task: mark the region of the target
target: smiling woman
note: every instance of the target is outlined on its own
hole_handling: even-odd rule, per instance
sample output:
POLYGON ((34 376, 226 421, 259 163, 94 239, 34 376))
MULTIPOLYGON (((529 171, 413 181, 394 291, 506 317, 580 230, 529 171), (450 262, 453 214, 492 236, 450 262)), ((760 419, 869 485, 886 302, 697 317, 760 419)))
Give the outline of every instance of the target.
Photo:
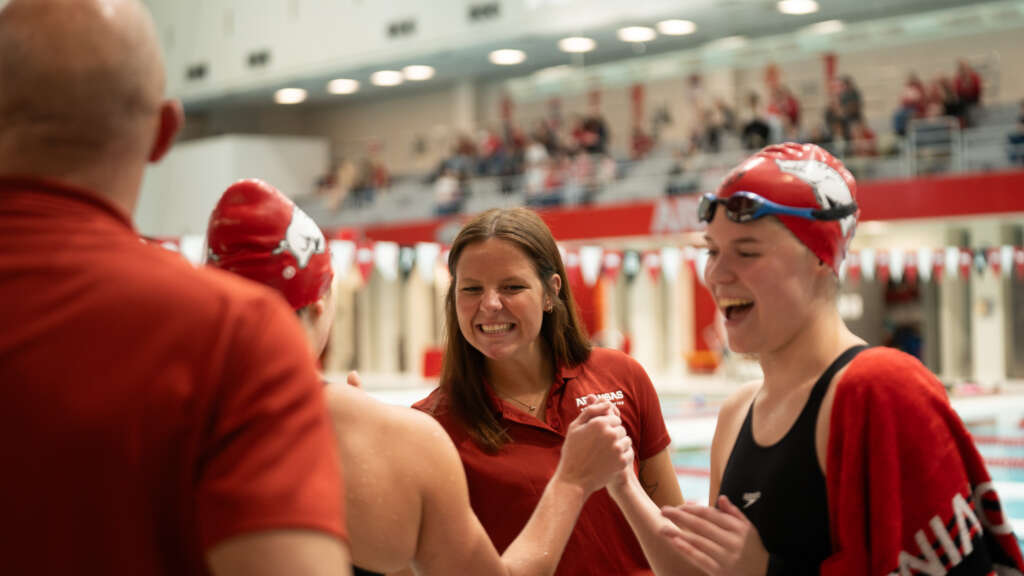
POLYGON ((817 145, 788 143, 765 148, 733 169, 716 193, 703 199, 699 218, 707 223, 708 261, 705 273, 707 286, 724 315, 730 350, 756 355, 765 378, 735 391, 720 409, 711 446, 708 506, 685 505, 660 511, 647 504, 635 483, 609 487, 639 535, 658 573, 726 575, 747 574, 890 574, 926 571, 930 574, 963 574, 1020 573, 1023 561, 1016 541, 1003 524, 1004 516, 980 455, 950 404, 942 385, 917 359, 892 349, 870 348, 844 324, 836 305, 838 272, 857 222, 856 182, 842 163, 817 145))
MULTIPOLYGON (((463 227, 452 245, 448 265, 453 279, 446 300, 446 348, 439 389, 414 406, 435 416, 455 442, 466 471, 472 507, 498 549, 506 548, 527 522, 540 494, 535 487, 545 485, 556 469, 568 424, 588 405, 588 394, 613 401, 635 449, 637 470, 652 505, 681 504, 682 498, 667 450, 669 440, 656 394, 646 373, 635 360, 616 351, 591 348, 579 319, 558 248, 546 224, 533 212, 522 208, 487 211, 463 227)), ((650 574, 647 562, 625 519, 604 490, 587 500, 555 574, 650 574)))

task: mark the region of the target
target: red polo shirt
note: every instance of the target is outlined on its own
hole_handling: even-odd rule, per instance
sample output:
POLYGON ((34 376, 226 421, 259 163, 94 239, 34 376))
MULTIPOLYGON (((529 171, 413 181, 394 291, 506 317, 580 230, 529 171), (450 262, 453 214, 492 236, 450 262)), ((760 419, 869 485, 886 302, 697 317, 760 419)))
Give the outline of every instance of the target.
MULTIPOLYGON (((652 457, 665 448, 670 441, 662 416, 659 400, 645 371, 634 359, 617 351, 595 348, 586 362, 579 366, 561 368, 551 389, 545 409, 546 423, 515 408, 488 391, 497 413, 513 440, 496 455, 487 454, 476 445, 447 407, 446 396, 438 389, 413 406, 434 416, 451 436, 459 452, 466 472, 472 507, 498 550, 502 553, 518 535, 528 521, 557 465, 567 429, 582 409, 581 399, 590 394, 604 395, 617 405, 625 428, 632 440, 639 461, 652 457)), ((556 572, 560 576, 587 574, 628 575, 651 574, 647 561, 627 522, 603 488, 591 496, 583 508, 556 572)))
POLYGON ((142 242, 125 216, 97 195, 49 182, 0 180, 0 413, 0 452, 5 466, 0 478, 0 544, 3 574, 206 575, 205 552, 230 537, 252 532, 279 529, 311 530, 345 538, 340 470, 322 390, 300 326, 284 300, 271 290, 222 271, 195 268, 177 254, 142 242))

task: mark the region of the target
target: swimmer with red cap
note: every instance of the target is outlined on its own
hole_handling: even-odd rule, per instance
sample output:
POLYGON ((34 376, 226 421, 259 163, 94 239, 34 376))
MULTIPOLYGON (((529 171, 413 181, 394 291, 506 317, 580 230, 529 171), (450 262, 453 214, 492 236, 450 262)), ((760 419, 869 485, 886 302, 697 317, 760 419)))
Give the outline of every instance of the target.
MULTIPOLYGON (((355 386, 328 386, 325 391, 344 469, 346 515, 355 574, 394 573, 411 566, 420 575, 477 574, 553 574, 586 499, 633 463, 633 448, 615 408, 607 401, 593 400, 568 428, 556 474, 548 483, 527 526, 501 556, 470 507, 466 478, 457 451, 442 427, 432 418, 419 412, 377 402, 355 386)), ((211 216, 207 236, 209 265, 230 271, 277 289, 298 313, 316 356, 322 351, 333 317, 330 258, 322 234, 315 223, 279 191, 261 180, 243 180, 227 188, 211 216)), ((358 375, 349 374, 349 383, 358 384, 358 375)))
POLYGON ((253 179, 236 182, 225 191, 210 217, 207 235, 207 265, 229 271, 276 289, 297 312, 306 331, 315 356, 319 356, 326 344, 335 310, 332 286, 333 272, 325 238, 316 223, 279 191, 265 182, 253 179))
POLYGON ((790 143, 766 147, 734 168, 715 194, 705 194, 698 205, 709 253, 705 280, 723 316, 730 350, 756 356, 765 377, 734 392, 721 407, 711 448, 709 504, 654 509, 641 498, 642 492, 628 475, 608 488, 633 526, 658 574, 705 573, 715 575, 814 574, 991 574, 996 565, 1021 569, 1021 554, 977 449, 948 401, 942 383, 916 359, 894 349, 872 348, 848 329, 837 310, 838 275, 859 215, 855 180, 838 159, 816 145, 790 143))

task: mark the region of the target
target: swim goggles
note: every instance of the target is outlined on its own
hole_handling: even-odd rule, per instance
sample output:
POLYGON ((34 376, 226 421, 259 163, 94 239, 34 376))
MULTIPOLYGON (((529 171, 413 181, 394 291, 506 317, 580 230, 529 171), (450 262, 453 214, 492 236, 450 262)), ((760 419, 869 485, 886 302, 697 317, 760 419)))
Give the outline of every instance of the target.
POLYGON ((856 203, 835 206, 825 209, 787 206, 770 201, 753 192, 739 191, 726 198, 720 198, 713 194, 707 193, 701 196, 698 206, 698 217, 701 222, 710 223, 715 214, 717 205, 722 204, 729 220, 738 223, 748 222, 770 215, 787 215, 812 220, 824 220, 829 221, 840 220, 856 213, 858 208, 856 203))

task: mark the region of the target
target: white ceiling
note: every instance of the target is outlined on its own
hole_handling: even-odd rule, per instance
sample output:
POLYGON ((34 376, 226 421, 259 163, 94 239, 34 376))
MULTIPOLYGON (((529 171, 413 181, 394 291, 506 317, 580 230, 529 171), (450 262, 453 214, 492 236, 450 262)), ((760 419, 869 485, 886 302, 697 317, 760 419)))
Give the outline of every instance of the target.
MULTIPOLYGON (((435 66, 437 76, 428 82, 392 88, 378 88, 365 81, 373 70, 396 65, 400 67, 410 62, 377 62, 374 66, 350 69, 342 68, 297 79, 291 85, 309 89, 310 103, 339 102, 322 88, 329 79, 343 76, 363 79, 361 92, 345 97, 349 101, 388 94, 405 94, 469 78, 487 81, 522 77, 540 69, 563 64, 592 65, 622 60, 633 56, 664 54, 696 48, 718 38, 734 35, 756 38, 790 33, 817 22, 834 19, 852 23, 952 8, 967 10, 1001 4, 1016 6, 1023 3, 991 0, 976 0, 966 3, 961 0, 818 0, 821 9, 815 14, 796 16, 780 14, 774 0, 618 0, 612 9, 605 1, 591 0, 596 9, 581 12, 572 0, 525 0, 527 4, 568 4, 555 11, 555 16, 529 30, 523 30, 510 41, 477 44, 456 49, 422 54, 416 63, 435 66), (617 28, 630 25, 653 26, 657 21, 665 18, 685 18, 698 23, 696 34, 680 37, 660 36, 651 42, 640 45, 624 43, 616 38, 617 28), (569 34, 583 34, 597 40, 597 50, 582 57, 565 54, 557 49, 557 40, 569 34), (528 53, 528 60, 519 66, 499 67, 488 62, 487 53, 497 48, 517 48, 528 53)), ((278 84, 200 101, 185 101, 190 111, 206 110, 246 103, 268 102, 278 84)), ((146 0, 150 4, 178 0, 146 0)), ((466 0, 422 0, 433 2, 466 0)))

